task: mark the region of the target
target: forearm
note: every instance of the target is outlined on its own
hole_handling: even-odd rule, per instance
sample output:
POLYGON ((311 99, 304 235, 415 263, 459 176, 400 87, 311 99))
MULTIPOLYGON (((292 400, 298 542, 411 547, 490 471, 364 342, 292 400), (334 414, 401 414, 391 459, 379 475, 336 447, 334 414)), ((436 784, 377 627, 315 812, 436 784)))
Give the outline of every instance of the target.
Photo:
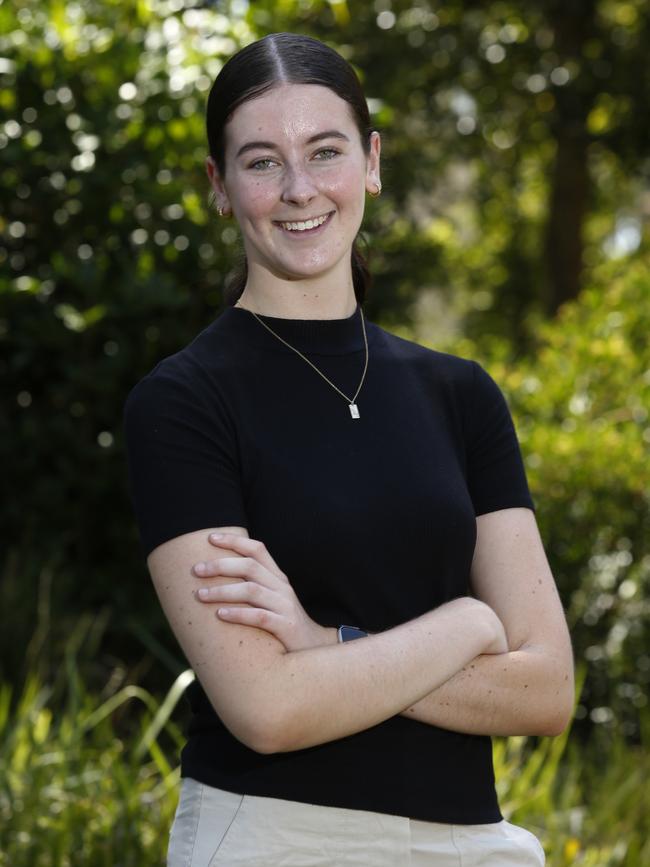
POLYGON ((525 646, 518 650, 499 655, 479 655, 443 684, 404 711, 403 716, 446 729, 463 733, 485 735, 558 735, 567 724, 573 704, 573 667, 570 661, 557 658, 542 648, 525 646))
POLYGON ((411 621, 377 635, 348 643, 307 649, 283 654, 266 672, 263 689, 257 696, 265 715, 266 741, 260 745, 262 753, 295 750, 334 740, 370 728, 418 703, 487 648, 493 639, 492 627, 473 599, 459 599, 411 621))

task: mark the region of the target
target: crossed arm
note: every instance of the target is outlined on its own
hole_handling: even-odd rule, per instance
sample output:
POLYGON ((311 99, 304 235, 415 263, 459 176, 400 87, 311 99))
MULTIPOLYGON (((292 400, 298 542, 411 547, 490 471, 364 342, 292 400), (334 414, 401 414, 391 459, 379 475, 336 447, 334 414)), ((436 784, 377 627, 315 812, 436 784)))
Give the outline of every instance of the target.
POLYGON ((223 528, 227 532, 216 550, 208 544, 206 531, 188 534, 158 547, 147 561, 160 599, 178 640, 219 715, 234 735, 260 753, 292 750, 332 740, 370 727, 398 713, 435 725, 475 734, 558 734, 568 723, 573 703, 573 669, 570 643, 563 613, 532 513, 526 509, 509 509, 479 517, 477 545, 472 570, 473 598, 457 599, 402 625, 362 640, 338 646, 335 631, 311 622, 295 597, 288 580, 260 542, 248 539, 244 528, 223 528), (204 605, 195 594, 201 587, 209 591, 204 605), (207 565, 203 571, 189 568, 200 560, 207 565))
POLYGON ((533 512, 527 509, 509 509, 480 516, 477 520, 477 541, 471 576, 473 593, 493 609, 505 627, 509 651, 501 655, 479 655, 444 684, 406 711, 406 715, 437 726, 466 733, 496 735, 558 735, 564 730, 572 715, 574 699, 574 670, 571 643, 562 606, 540 537, 533 512))

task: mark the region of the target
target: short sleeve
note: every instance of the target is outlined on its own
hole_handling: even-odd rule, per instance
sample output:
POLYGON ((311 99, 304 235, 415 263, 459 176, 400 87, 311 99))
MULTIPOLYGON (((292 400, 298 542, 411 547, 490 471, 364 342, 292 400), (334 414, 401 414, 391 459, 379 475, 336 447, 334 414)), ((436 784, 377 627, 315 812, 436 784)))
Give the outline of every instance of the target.
POLYGON ((244 507, 236 435, 224 412, 217 407, 204 405, 189 387, 169 377, 150 374, 136 385, 125 402, 123 417, 131 495, 145 557, 160 544, 185 533, 216 526, 248 526, 244 507))
POLYGON ((470 403, 466 410, 466 417, 468 421, 466 446, 468 487, 476 515, 513 507, 535 508, 528 486, 520 448, 511 415, 504 396, 492 377, 476 362, 472 362, 473 376, 470 403))

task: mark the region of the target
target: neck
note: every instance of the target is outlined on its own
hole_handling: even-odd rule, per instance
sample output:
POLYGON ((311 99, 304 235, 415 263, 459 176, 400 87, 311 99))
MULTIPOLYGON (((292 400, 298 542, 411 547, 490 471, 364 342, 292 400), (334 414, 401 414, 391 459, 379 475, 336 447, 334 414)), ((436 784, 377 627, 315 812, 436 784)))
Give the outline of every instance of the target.
POLYGON ((278 278, 266 271, 261 274, 256 274, 256 269, 252 268, 249 272, 245 289, 235 305, 262 315, 288 319, 340 319, 350 317, 354 312, 358 303, 354 292, 351 272, 345 275, 328 275, 316 280, 298 280, 292 281, 278 278))

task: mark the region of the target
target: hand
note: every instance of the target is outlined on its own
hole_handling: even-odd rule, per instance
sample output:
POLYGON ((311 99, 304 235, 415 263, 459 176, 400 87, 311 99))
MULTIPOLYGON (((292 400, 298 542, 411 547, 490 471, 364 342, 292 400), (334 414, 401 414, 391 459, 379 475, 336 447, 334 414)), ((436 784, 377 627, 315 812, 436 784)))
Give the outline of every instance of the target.
POLYGON ((485 603, 480 603, 487 608, 488 619, 493 630, 493 637, 491 642, 483 652, 486 654, 500 654, 509 652, 508 641, 504 625, 492 608, 485 603))
POLYGON ((287 577, 279 568, 262 542, 235 534, 211 534, 208 541, 216 547, 229 549, 242 556, 221 558, 194 565, 192 570, 197 577, 206 578, 226 576, 244 580, 201 588, 196 597, 202 602, 219 604, 217 614, 221 620, 261 628, 277 637, 288 652, 336 643, 336 629, 323 627, 313 621, 303 609, 287 577), (230 603, 245 603, 233 607, 230 603))
POLYGON ((447 607, 459 608, 466 612, 466 617, 476 624, 476 628, 485 631, 488 643, 480 653, 487 654, 500 654, 509 652, 508 641, 504 625, 494 610, 484 602, 474 597, 460 597, 443 604, 442 608, 447 607))

